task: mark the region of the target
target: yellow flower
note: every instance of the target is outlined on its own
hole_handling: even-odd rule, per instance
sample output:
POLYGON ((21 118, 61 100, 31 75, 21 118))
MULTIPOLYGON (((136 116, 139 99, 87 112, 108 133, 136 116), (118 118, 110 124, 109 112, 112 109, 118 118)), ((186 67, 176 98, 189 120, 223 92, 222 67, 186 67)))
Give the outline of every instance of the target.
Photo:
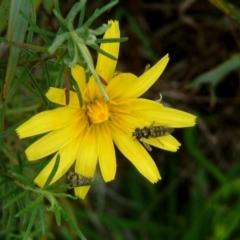
MULTIPOLYGON (((117 62, 99 53, 96 69, 98 75, 108 83, 105 89, 110 99, 108 103, 103 97, 93 77, 86 83, 84 69, 78 65, 71 69, 72 75, 79 85, 83 98, 83 106, 80 107, 77 95, 74 91, 70 91, 70 100, 69 105, 65 105, 65 93, 63 89, 51 88, 46 95, 49 100, 63 106, 56 109, 42 112, 33 117, 16 130, 20 138, 22 138, 44 133, 49 132, 26 149, 26 154, 29 161, 40 159, 54 153, 56 154, 49 163, 39 174, 35 179, 35 182, 42 187, 51 172, 58 154, 60 154, 60 160, 59 167, 52 181, 52 183, 59 179, 71 166, 75 161, 75 172, 90 178, 94 176, 97 164, 99 164, 102 176, 105 182, 112 181, 115 177, 117 164, 115 154, 114 143, 130 162, 131 161, 143 176, 153 183, 157 182, 161 178, 158 170, 152 158, 143 146, 132 134, 137 127, 141 128, 145 126, 149 126, 153 123, 157 126, 166 126, 172 128, 176 128, 187 127, 195 125, 195 116, 185 112, 165 107, 160 103, 138 97, 150 88, 159 77, 168 63, 168 54, 164 57, 151 68, 138 77, 130 73, 121 73, 115 76, 114 75, 117 62)), ((149 139, 142 139, 147 143, 169 151, 175 151, 179 148, 180 144, 171 134, 157 138, 149 139)), ((120 38, 118 22, 110 20, 111 26, 104 35, 104 38, 120 38)), ((106 43, 101 45, 101 49, 118 58, 119 43, 106 43)), ((89 190, 89 185, 80 187, 75 187, 75 194, 83 199, 89 190)))

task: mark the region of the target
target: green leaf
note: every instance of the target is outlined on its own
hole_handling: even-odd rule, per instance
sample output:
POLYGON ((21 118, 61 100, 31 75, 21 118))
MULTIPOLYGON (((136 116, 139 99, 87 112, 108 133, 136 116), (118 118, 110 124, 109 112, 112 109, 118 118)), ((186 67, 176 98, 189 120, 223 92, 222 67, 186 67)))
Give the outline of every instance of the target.
MULTIPOLYGON (((1 37, 0 38, 0 42, 4 42, 9 44, 10 46, 17 47, 22 50, 27 52, 28 53, 33 55, 37 58, 39 58, 38 54, 35 52, 47 52, 47 47, 42 47, 29 44, 17 42, 9 41, 8 42, 5 38, 1 37), (31 51, 32 50, 34 51, 31 51)), ((18 65, 21 65, 22 62, 19 62, 18 65)), ((27 60, 24 62, 29 62, 29 60, 27 60)), ((3 66, 5 66, 4 64, 3 66)))
POLYGON ((32 202, 26 207, 16 214, 15 217, 19 217, 25 214, 31 210, 33 209, 33 211, 36 209, 38 209, 37 205, 43 200, 43 196, 41 195, 40 195, 36 198, 38 199, 36 199, 32 202))
POLYGON ((75 81, 76 80, 71 77, 70 78, 70 81, 75 90, 77 94, 80 106, 81 108, 83 105, 83 101, 81 93, 81 88, 80 90, 78 83, 75 81))
POLYGON ((7 0, 3 0, 1 3, 0 8, 0 14, 1 18, 0 25, 0 35, 6 26, 9 19, 9 13, 10 5, 11 1, 7 0))
POLYGON ((219 84, 222 79, 228 74, 233 71, 239 68, 240 66, 240 54, 235 54, 226 61, 221 64, 213 69, 209 71, 202 74, 193 80, 187 87, 190 88, 202 85, 203 84, 210 84, 214 87, 218 84, 219 84))
POLYGON ((90 45, 89 46, 99 53, 102 53, 100 54, 104 55, 109 58, 115 61, 117 61, 117 58, 103 50, 97 45, 92 45, 94 44, 90 45))
POLYGON ((101 179, 100 179, 93 181, 91 184, 91 186, 101 184, 105 182, 101 179))
MULTIPOLYGON (((21 16, 20 12, 22 12, 29 16, 30 12, 31 1, 19 0, 17 1, 11 1, 11 3, 9 15, 9 23, 8 27, 7 36, 8 41, 19 42, 23 42, 24 38, 27 28, 28 22, 21 16)), ((19 48, 11 46, 10 51, 7 68, 5 79, 5 83, 3 91, 3 99, 6 99, 11 86, 12 82, 14 76, 18 61, 20 52, 19 48)))
POLYGON ((62 46, 63 42, 65 42, 70 36, 68 32, 64 32, 66 33, 63 33, 59 35, 57 35, 52 44, 48 49, 48 51, 51 55, 52 54, 60 47, 62 47, 61 44, 62 46))
POLYGON ((45 221, 45 216, 42 202, 41 204, 38 205, 39 214, 40 222, 40 226, 42 235, 45 235, 46 234, 45 221))
POLYGON ((66 51, 65 49, 61 54, 57 60, 55 64, 56 64, 65 65, 61 63, 64 61, 63 60, 66 56, 68 53, 67 49, 66 51))
MULTIPOLYGON (((9 109, 6 111, 6 115, 16 114, 28 112, 31 112, 38 109, 41 105, 42 104, 38 103, 36 104, 35 104, 31 106, 25 107, 21 107, 13 109, 9 109)), ((8 128, 4 133, 5 136, 7 133, 14 132, 17 127, 21 125, 21 124, 25 122, 26 121, 21 121, 21 123, 17 123, 8 128)), ((30 87, 28 88, 32 90, 30 87)))
MULTIPOLYGON (((5 109, 4 107, 0 107, 0 136, 3 136, 4 134, 4 130, 5 126, 4 122, 5 118, 5 109)), ((3 139, 5 138, 1 137, 0 138, 0 153, 1 151, 0 158, 0 162, 2 163, 6 162, 3 159, 2 148, 3 150, 3 139)), ((0 105, 2 105, 1 101, 0 100, 0 105)), ((1 95, 0 96, 2 96, 2 92, 0 92, 1 95)), ((2 164, 2 166, 5 166, 5 164, 2 164)), ((1 87, 3 86, 0 86, 1 90, 2 89, 1 87)))
MULTIPOLYGON (((1 224, 2 226, 6 226, 7 224, 8 218, 8 214, 9 214, 8 210, 4 209, 3 208, 1 215, 1 224)), ((3 202, 4 205, 5 200, 1 202, 3 202)))
POLYGON ((58 87, 63 88, 64 82, 63 84, 64 80, 64 75, 65 65, 63 64, 59 64, 58 71, 57 75, 55 79, 54 86, 58 87))
POLYGON ((2 151, 6 156, 7 157, 12 160, 15 161, 16 161, 16 157, 15 152, 13 152, 11 148, 9 148, 11 147, 5 144, 3 144, 2 147, 2 151))
POLYGON ((39 86, 37 81, 33 75, 31 74, 29 74, 30 79, 31 77, 32 83, 37 90, 39 94, 42 98, 46 105, 50 104, 49 103, 49 102, 45 94, 41 88, 39 86))
POLYGON ((31 230, 33 225, 37 214, 38 208, 39 207, 35 207, 32 212, 31 218, 30 219, 28 223, 28 226, 24 235, 23 240, 28 240, 29 238, 29 234, 30 236, 31 230))
POLYGON ((46 187, 46 190, 50 191, 54 191, 65 190, 69 187, 70 184, 65 184, 61 185, 48 185, 50 186, 46 187))
POLYGON ((26 75, 28 70, 29 70, 29 65, 27 65, 24 69, 23 67, 20 75, 17 79, 13 84, 10 90, 8 95, 7 96, 7 97, 4 102, 3 105, 4 106, 9 102, 14 95, 17 90, 18 90, 19 86, 24 78, 25 78, 26 75))
POLYGON ((49 185, 56 173, 59 166, 60 159, 60 155, 58 154, 56 158, 56 160, 52 170, 45 183, 43 187, 44 190, 48 185, 49 185))
POLYGON ((81 27, 83 23, 85 14, 86 6, 87 5, 84 5, 81 10, 80 13, 79 22, 78 23, 78 27, 81 27))
POLYGON ((28 30, 29 31, 37 33, 41 34, 39 35, 44 35, 54 37, 56 36, 56 33, 51 32, 46 30, 41 29, 37 27, 38 28, 34 27, 29 27, 28 30))
POLYGON ((82 240, 87 240, 80 230, 77 226, 68 215, 62 208, 58 209, 60 210, 61 215, 64 219, 72 228, 77 234, 80 238, 82 240))
POLYGON ((233 5, 224 0, 209 0, 210 2, 222 11, 227 15, 228 15, 234 19, 239 23, 240 23, 240 17, 239 10, 233 5))
POLYGON ((78 53, 76 44, 73 43, 72 39, 69 39, 68 42, 68 50, 70 58, 70 60, 73 60, 67 64, 70 67, 72 67, 76 65, 78 60, 78 53))
MULTIPOLYGON (((30 15, 31 19, 35 24, 36 22, 36 8, 34 2, 36 0, 31 0, 31 10, 30 8, 31 13, 30 15)), ((32 43, 33 39, 33 32, 29 31, 28 30, 27 39, 27 43, 32 43)))
POLYGON ((96 39, 96 41, 94 42, 99 43, 108 43, 121 42, 119 43, 124 42, 126 42, 128 39, 128 37, 125 37, 121 38, 106 38, 102 39, 104 38, 100 39, 96 39))
MULTIPOLYGON (((33 55, 37 58, 39 58, 38 54, 35 52, 47 52, 47 47, 42 47, 29 44, 16 42, 9 42, 9 44, 20 48, 25 51, 33 55)), ((19 66, 21 63, 23 62, 19 62, 19 66)), ((40 62, 40 59, 39 60, 40 62)))
POLYGON ((51 194, 55 197, 59 197, 64 198, 62 197, 70 198, 74 200, 78 199, 78 197, 73 196, 69 194, 61 193, 53 193, 51 194))
MULTIPOLYGON (((67 23, 66 20, 62 17, 60 12, 59 12, 55 9, 53 9, 53 12, 56 17, 61 25, 65 28, 67 29, 68 25, 67 27, 67 23)), ((72 31, 73 29, 70 30, 69 28, 69 31, 72 31)))
POLYGON ((7 208, 12 204, 17 201, 21 198, 25 196, 27 194, 28 194, 29 191, 27 190, 25 191, 24 191, 14 197, 3 206, 3 208, 7 208))
POLYGON ((51 193, 47 192, 45 192, 44 196, 50 203, 50 207, 47 209, 50 211, 52 211, 57 203, 56 199, 55 199, 51 193))
POLYGON ((34 184, 31 182, 26 178, 24 176, 14 172, 13 172, 10 174, 14 176, 14 178, 16 178, 18 180, 26 186, 34 187, 34 184))
MULTIPOLYGON (((22 229, 26 229, 27 225, 29 221, 29 216, 30 212, 29 214, 25 214, 22 216, 21 216, 19 220, 20 220, 19 223, 20 221, 20 226, 22 229)), ((31 200, 29 199, 29 195, 30 194, 26 195, 24 201, 18 201, 16 202, 18 207, 18 211, 19 211, 25 207, 27 202, 28 204, 31 200)))
POLYGON ((23 171, 23 160, 21 155, 20 154, 16 154, 17 156, 18 164, 18 168, 21 175, 23 171))
POLYGON ((100 9, 96 9, 93 15, 89 18, 88 19, 83 25, 83 26, 87 28, 91 25, 93 21, 106 11, 108 10, 118 3, 118 0, 113 0, 115 1, 112 1, 100 9))
POLYGON ((8 221, 7 226, 8 230, 14 223, 14 219, 15 220, 14 216, 16 209, 16 205, 14 205, 10 207, 8 214, 8 221))
POLYGON ((58 0, 54 0, 54 4, 55 8, 59 13, 60 11, 59 1, 58 0))
POLYGON ((67 24, 69 31, 72 28, 73 24, 73 22, 76 16, 82 9, 85 5, 86 4, 86 0, 81 0, 80 2, 76 3, 75 4, 71 9, 67 17, 67 24))
POLYGON ((61 224, 61 215, 59 209, 61 208, 57 205, 54 205, 53 210, 53 211, 55 215, 55 219, 58 226, 62 225, 61 224))
POLYGON ((47 89, 49 89, 51 85, 51 78, 49 72, 48 66, 45 61, 44 63, 43 61, 43 66, 42 64, 43 67, 44 75, 46 79, 47 84, 46 85, 47 89))
MULTIPOLYGON (((23 12, 21 12, 22 17, 26 19, 26 20, 29 24, 30 26, 31 24, 32 28, 36 29, 40 29, 34 21, 32 21, 32 20, 28 15, 23 12)), ((48 34, 45 34, 40 31, 39 32, 40 35, 48 46, 49 44, 50 46, 51 42, 46 36, 48 34)))

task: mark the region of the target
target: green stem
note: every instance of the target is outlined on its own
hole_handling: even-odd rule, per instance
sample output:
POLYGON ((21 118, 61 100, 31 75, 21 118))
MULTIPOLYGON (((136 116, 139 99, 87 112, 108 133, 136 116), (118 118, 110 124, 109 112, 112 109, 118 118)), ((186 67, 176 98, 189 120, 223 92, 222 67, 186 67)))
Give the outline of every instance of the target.
POLYGON ((71 32, 70 34, 72 39, 74 43, 76 43, 79 49, 82 54, 83 57, 89 68, 97 83, 102 94, 106 100, 107 101, 109 101, 110 100, 106 92, 96 71, 95 70, 91 56, 85 44, 83 44, 79 43, 77 34, 75 32, 71 32))

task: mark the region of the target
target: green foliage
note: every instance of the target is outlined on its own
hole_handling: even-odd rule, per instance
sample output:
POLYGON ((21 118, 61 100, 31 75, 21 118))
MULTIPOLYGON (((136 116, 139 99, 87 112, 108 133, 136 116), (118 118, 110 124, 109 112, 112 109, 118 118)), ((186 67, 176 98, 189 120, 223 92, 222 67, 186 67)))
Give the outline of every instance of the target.
MULTIPOLYGON (((22 0, 16 1, 3 0, 0 4, 1 59, 0 64, 0 182, 1 220, 0 239, 116 239, 130 239, 233 240, 239 239, 240 209, 240 172, 239 155, 234 155, 230 147, 238 144, 237 126, 239 125, 238 108, 233 111, 234 100, 239 103, 238 98, 218 106, 218 111, 229 113, 225 126, 222 117, 211 111, 197 101, 191 104, 191 95, 202 98, 197 89, 203 90, 208 89, 211 106, 218 104, 218 87, 231 80, 228 75, 238 72, 240 60, 239 51, 228 51, 226 57, 219 59, 207 68, 190 77, 189 83, 182 83, 188 73, 201 66, 202 62, 191 67, 186 71, 180 71, 182 66, 190 64, 188 59, 177 59, 177 64, 169 65, 162 81, 169 79, 176 82, 177 90, 170 84, 166 92, 173 97, 184 96, 177 104, 184 108, 196 109, 199 120, 198 129, 186 129, 182 134, 176 130, 176 134, 180 135, 182 146, 180 152, 175 154, 153 151, 153 156, 161 172, 162 182, 153 185, 146 181, 122 156, 118 156, 118 175, 113 183, 99 185, 100 181, 93 182, 92 190, 87 199, 83 201, 72 196, 65 178, 59 180, 56 185, 49 185, 58 168, 59 156, 43 188, 37 187, 33 180, 43 167, 48 163, 48 159, 28 162, 24 154, 24 149, 35 139, 20 141, 14 131, 19 125, 40 111, 53 108, 44 95, 50 87, 59 87, 72 86, 77 93, 81 106, 82 100, 81 89, 70 76, 69 67, 77 63, 85 67, 87 72, 100 81, 93 68, 92 52, 99 52, 113 59, 114 57, 100 50, 98 44, 105 42, 124 42, 126 38, 104 40, 99 37, 110 26, 99 24, 98 18, 103 14, 113 14, 108 12, 118 1, 111 1, 105 6, 95 11, 91 16, 86 9, 94 2, 79 1, 66 13, 63 8, 67 5, 62 1, 35 0, 27 1, 22 0), (217 132, 226 129, 226 133, 232 132, 231 140, 223 146, 218 144, 220 140, 224 141, 226 134, 218 137, 217 132), (238 121, 234 120, 229 115, 235 115, 238 121), (178 75, 182 76, 180 81, 175 80, 178 75), (203 135, 206 131, 208 138, 203 135)), ((152 37, 147 32, 147 27, 138 23, 142 18, 136 18, 126 4, 115 8, 115 16, 122 20, 121 24, 125 32, 136 34, 137 40, 141 42, 141 46, 129 49, 121 54, 127 59, 123 68, 130 70, 132 66, 137 66, 145 64, 146 59, 141 59, 140 53, 154 62, 159 56, 159 48, 164 42, 154 40, 158 34, 169 31, 172 26, 166 22, 164 27, 155 33, 156 26, 162 22, 164 17, 153 18, 156 25, 151 29, 152 37), (134 56, 133 62, 130 55, 134 56)), ((197 6, 187 15, 182 14, 183 4, 179 1, 174 1, 173 7, 167 10, 168 4, 157 5, 161 9, 167 9, 164 13, 172 18, 176 15, 177 6, 182 7, 178 12, 181 17, 173 27, 184 27, 183 23, 192 23, 187 26, 189 36, 193 26, 196 45, 199 35, 204 43, 205 39, 201 34, 202 28, 206 22, 200 27, 192 20, 199 10, 197 6)), ((239 23, 239 14, 236 7, 223 0, 211 0, 222 12, 239 23)), ((170 43, 164 51, 172 50, 173 40, 169 34, 165 41, 170 43)), ((143 8, 146 12, 155 6, 144 4, 143 8)), ((161 87, 164 102, 168 100, 164 92, 164 83, 161 87)), ((170 57, 174 59, 172 51, 170 57)), ((153 91, 150 97, 154 98, 153 91)), ((194 60, 196 54, 192 53, 194 60)), ((212 16, 216 14, 214 9, 212 16)))
MULTIPOLYGON (((101 81, 98 75, 94 69, 94 67, 90 53, 86 45, 88 45, 95 50, 100 53, 114 60, 118 60, 115 57, 104 51, 100 49, 96 42, 97 38, 95 37, 98 35, 102 35, 109 27, 108 25, 104 24, 100 27, 94 30, 90 29, 89 28, 93 21, 102 14, 117 3, 118 1, 113 1, 106 5, 99 10, 97 8, 93 15, 84 23, 82 23, 83 16, 85 8, 86 1, 82 0, 81 2, 75 4, 65 19, 62 17, 58 8, 54 9, 53 8, 53 12, 62 26, 59 30, 58 34, 55 39, 53 43, 48 50, 51 55, 56 52, 58 48, 62 48, 63 43, 66 41, 68 42, 66 49, 64 51, 68 53, 64 57, 63 62, 70 68, 78 64, 82 65, 86 72, 88 82, 89 74, 93 75, 103 95, 108 102, 109 100, 107 94, 101 83, 101 81), (73 26, 73 22, 79 12, 80 12, 80 18, 79 23, 83 24, 76 29, 75 30, 73 26)), ((114 39, 120 42, 125 41, 126 39, 114 39)), ((81 103, 81 96, 78 101, 81 103)), ((78 91, 78 96, 80 93, 78 91)))
POLYGON ((5 0, 1 2, 0 9, 0 14, 1 18, 0 25, 0 33, 2 33, 3 29, 6 27, 8 19, 10 6, 11 2, 12 1, 5 0))
MULTIPOLYGON (((27 3, 23 0, 22 0, 15 2, 11 1, 10 9, 9 14, 9 21, 7 35, 7 40, 10 41, 22 43, 26 32, 28 23, 27 22, 21 15, 20 12, 22 12, 28 14, 30 13, 31 1, 27 1, 27 3)), ((17 66, 20 50, 18 47, 12 46, 10 50, 7 67, 6 71, 5 84, 3 90, 3 99, 5 99, 8 95, 9 90, 14 76, 15 70, 17 66)))
MULTIPOLYGON (((46 199, 50 205, 45 210, 50 211, 55 215, 56 222, 59 227, 61 224, 61 217, 73 228, 81 239, 85 239, 85 238, 79 229, 69 216, 67 212, 63 210, 59 202, 56 198, 58 197, 62 198, 64 197, 72 199, 77 199, 71 195, 63 193, 54 193, 63 187, 66 189, 68 185, 58 186, 52 187, 50 191, 48 188, 48 184, 50 183, 56 172, 58 167, 60 158, 57 157, 55 164, 51 173, 49 176, 43 189, 36 187, 34 183, 30 182, 27 178, 17 172, 11 171, 11 174, 4 175, 1 179, 1 193, 2 191, 1 199, 3 202, 3 216, 10 215, 7 225, 14 222, 14 218, 19 220, 20 224, 20 228, 24 233, 19 233, 22 239, 28 239, 31 233, 38 229, 39 229, 38 224, 40 224, 41 234, 44 235, 46 234, 44 207, 45 203, 46 199)), ((6 224, 7 218, 3 220, 3 224, 6 224)), ((38 234, 38 230, 35 234, 38 234)))
POLYGON ((209 0, 211 3, 222 11, 227 15, 231 17, 237 21, 239 24, 240 22, 240 18, 239 13, 235 6, 231 4, 227 1, 223 0, 209 0))
POLYGON ((211 104, 215 104, 216 100, 216 96, 215 89, 220 83, 221 79, 222 81, 226 75, 240 68, 240 56, 239 54, 235 54, 235 55, 231 57, 221 64, 213 69, 209 71, 204 73, 192 80, 192 81, 187 87, 189 88, 198 87, 204 84, 209 84, 210 88, 211 98, 211 104))

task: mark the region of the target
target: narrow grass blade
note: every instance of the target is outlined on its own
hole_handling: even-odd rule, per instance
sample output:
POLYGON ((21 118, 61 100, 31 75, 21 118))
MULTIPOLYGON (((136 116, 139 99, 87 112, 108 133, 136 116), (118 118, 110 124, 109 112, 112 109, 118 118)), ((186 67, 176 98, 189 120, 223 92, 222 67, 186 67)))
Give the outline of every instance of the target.
POLYGON ((60 211, 61 215, 64 219, 72 228, 77 234, 80 238, 82 240, 87 240, 80 230, 77 226, 72 220, 66 212, 61 208, 60 207, 60 211))
POLYGON ((59 209, 60 207, 58 205, 54 205, 53 210, 53 211, 55 215, 55 219, 58 226, 62 225, 61 224, 61 215, 59 209))
POLYGON ((9 19, 9 12, 11 1, 7 0, 3 0, 1 3, 0 8, 0 14, 1 18, 0 25, 0 35, 6 26, 9 19))
POLYGON ((235 54, 227 60, 216 67, 202 74, 194 79, 193 80, 187 87, 188 88, 196 87, 201 85, 204 84, 211 84, 213 87, 219 84, 222 79, 228 74, 233 71, 240 68, 240 54, 235 54))
POLYGON ((14 82, 10 90, 8 95, 5 100, 3 104, 4 107, 10 100, 14 95, 17 90, 18 90, 19 86, 26 75, 29 68, 28 64, 24 69, 23 67, 20 75, 17 80, 17 81, 14 82))
POLYGON ((60 158, 60 156, 59 153, 57 157, 54 165, 50 175, 48 176, 47 180, 44 185, 43 188, 44 189, 49 185, 56 173, 59 166, 60 158))
POLYGON ((33 209, 34 210, 36 209, 38 204, 43 200, 43 196, 41 195, 39 195, 36 200, 35 200, 26 207, 16 214, 15 217, 19 217, 29 212, 29 211, 33 209))
POLYGON ((93 21, 106 11, 108 10, 118 3, 118 0, 113 0, 115 1, 112 1, 100 9, 96 9, 94 13, 83 25, 83 26, 87 28, 88 27, 92 24, 93 21))
POLYGON ((25 191, 24 191, 14 197, 3 206, 3 208, 7 208, 12 204, 17 201, 21 198, 25 196, 27 193, 28 195, 28 190, 27 190, 25 191))
POLYGON ((90 45, 89 46, 99 53, 102 53, 100 54, 104 55, 109 58, 115 61, 117 61, 117 58, 103 50, 97 45, 92 45, 94 44, 90 45))
POLYGON ((31 218, 30 219, 28 223, 28 226, 24 235, 23 240, 28 240, 29 238, 30 233, 32 228, 37 214, 38 208, 39 207, 35 207, 32 212, 31 218))
POLYGON ((45 220, 45 216, 43 206, 43 204, 39 204, 38 207, 39 214, 40 224, 41 231, 42 235, 45 235, 46 233, 45 220))
MULTIPOLYGON (((18 1, 11 1, 11 3, 9 15, 9 24, 8 28, 7 37, 8 41, 19 42, 23 42, 26 33, 28 22, 21 16, 20 12, 22 12, 29 16, 30 12, 31 1, 28 1, 20 0, 18 1)), ((5 79, 5 83, 3 91, 3 99, 6 99, 11 86, 12 82, 14 76, 18 61, 20 52, 19 48, 11 46, 10 51, 7 68, 5 79)))

